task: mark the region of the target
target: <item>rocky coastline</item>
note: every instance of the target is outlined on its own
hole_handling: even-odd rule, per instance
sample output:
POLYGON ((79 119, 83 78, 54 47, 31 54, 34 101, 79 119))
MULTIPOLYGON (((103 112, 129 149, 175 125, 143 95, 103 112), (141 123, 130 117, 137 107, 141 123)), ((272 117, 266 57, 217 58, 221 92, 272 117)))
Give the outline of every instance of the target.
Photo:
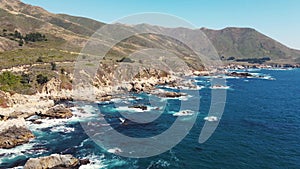
MULTIPOLYGON (((73 89, 65 89, 61 88, 61 83, 60 79, 53 78, 46 83, 40 92, 33 95, 24 95, 16 93, 13 94, 1 91, 1 98, 3 103, 0 107, 0 149, 9 149, 28 143, 35 138, 34 134, 27 125, 26 121, 38 125, 42 123, 42 119, 67 119, 73 116, 71 108, 61 103, 75 99, 83 101, 109 101, 114 98, 119 97, 122 93, 129 92, 137 92, 135 93, 143 92, 152 93, 155 89, 156 85, 172 84, 179 83, 179 78, 171 75, 157 76, 155 71, 152 73, 156 76, 137 78, 129 82, 125 82, 112 87, 108 85, 99 84, 99 85, 91 90, 95 92, 95 98, 91 98, 82 96, 81 98, 76 97, 76 91, 73 89)), ((88 159, 82 161, 70 155, 59 155, 55 154, 46 157, 42 157, 28 160, 24 167, 25 169, 46 168, 78 168, 82 165, 88 163, 88 159)), ((175 93, 164 93, 165 97, 180 97, 175 93)), ((142 105, 133 106, 142 110, 148 109, 147 107, 142 105)), ((87 91, 92 89, 89 88, 82 88, 87 91)))
MULTIPOLYGON (((35 138, 34 134, 29 130, 26 121, 30 121, 35 124, 43 123, 39 119, 47 118, 52 119, 67 119, 73 116, 72 112, 69 107, 59 103, 63 101, 73 100, 77 92, 72 89, 61 89, 61 80, 53 78, 43 87, 42 91, 34 95, 29 95, 13 94, 2 92, 0 94, 2 101, 0 107, 0 148, 5 149, 13 148, 26 143, 35 138), (37 119, 31 119, 32 116, 37 116, 37 119)), ((177 98, 187 95, 185 93, 173 92, 163 92, 156 89, 156 85, 167 85, 171 87, 176 87, 180 89, 180 87, 194 88, 198 87, 189 81, 185 81, 178 76, 172 75, 157 76, 158 72, 154 72, 155 76, 145 77, 140 77, 128 82, 125 82, 113 87, 106 85, 100 84, 92 90, 95 92, 96 100, 89 100, 89 97, 83 97, 78 100, 89 101, 110 101, 115 98, 120 94, 127 92, 136 92, 134 93, 144 92, 157 95, 161 97, 177 98)), ((81 161, 70 155, 52 155, 47 157, 42 157, 35 159, 29 159, 24 168, 26 169, 37 168, 79 168, 80 165, 87 162, 89 160, 81 161)), ((233 68, 232 67, 228 67, 224 70, 220 71, 217 69, 213 71, 191 71, 185 76, 211 76, 220 73, 233 77, 250 78, 254 76, 250 73, 244 72, 225 71, 233 68)), ((147 106, 141 105, 135 105, 129 108, 135 108, 143 110, 147 110, 147 106)), ((245 67, 235 65, 234 70, 239 69, 245 69, 245 67)))

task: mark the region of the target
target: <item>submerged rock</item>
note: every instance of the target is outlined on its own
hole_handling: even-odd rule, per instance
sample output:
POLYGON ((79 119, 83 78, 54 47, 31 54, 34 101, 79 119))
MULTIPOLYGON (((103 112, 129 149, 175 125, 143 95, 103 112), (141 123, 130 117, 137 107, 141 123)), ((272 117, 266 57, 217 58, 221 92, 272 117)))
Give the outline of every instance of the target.
MULTIPOLYGON (((65 169, 75 169, 79 168, 81 164, 79 159, 76 158, 71 155, 66 155, 52 154, 54 155, 44 157, 34 158, 30 158, 26 163, 24 167, 24 169, 52 169, 56 168, 65 169)), ((84 163, 88 163, 90 161, 83 161, 84 163)))
POLYGON ((4 121, 0 121, 0 148, 9 149, 25 143, 28 143, 30 140, 31 139, 35 137, 32 132, 28 129, 27 128, 25 123, 25 119, 21 118, 17 119, 13 119, 4 121))
POLYGON ((65 107, 64 105, 57 105, 53 107, 45 112, 39 113, 38 115, 43 117, 58 118, 71 118, 73 115, 70 109, 65 107))
POLYGON ((147 106, 143 105, 135 105, 131 106, 128 106, 128 108, 135 108, 143 110, 147 110, 147 106))
POLYGON ((166 92, 158 94, 160 97, 169 97, 174 98, 183 96, 187 96, 188 95, 184 93, 170 92, 166 92))
POLYGON ((237 73, 238 72, 233 72, 228 74, 229 76, 238 77, 246 77, 244 78, 248 77, 252 77, 253 75, 249 73, 245 72, 237 73))

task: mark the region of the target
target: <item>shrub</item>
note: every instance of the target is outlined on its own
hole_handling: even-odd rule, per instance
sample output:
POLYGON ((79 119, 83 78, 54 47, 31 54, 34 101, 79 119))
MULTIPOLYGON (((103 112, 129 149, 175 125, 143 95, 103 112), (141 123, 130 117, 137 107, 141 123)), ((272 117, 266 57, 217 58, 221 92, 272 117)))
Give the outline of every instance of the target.
POLYGON ((4 85, 8 85, 11 86, 20 82, 20 78, 21 80, 20 76, 14 75, 13 73, 9 72, 3 72, 0 76, 0 84, 4 85))
POLYGON ((29 84, 30 82, 30 76, 27 74, 23 74, 22 73, 20 82, 23 84, 29 84))
POLYGON ((60 72, 61 70, 61 74, 64 74, 65 73, 65 69, 63 68, 61 68, 60 72))
POLYGON ((19 45, 19 46, 23 46, 24 43, 22 39, 21 39, 18 41, 19 45))
POLYGON ((22 77, 14 74, 10 72, 3 72, 0 76, 0 90, 8 92, 21 92, 29 88, 28 84, 26 85, 22 83, 21 82, 22 77))
POLYGON ((43 84, 47 83, 49 81, 47 76, 45 76, 41 74, 39 74, 39 76, 38 74, 36 78, 38 79, 36 79, 37 83, 42 85, 43 84))
POLYGON ((41 56, 37 58, 39 59, 36 60, 36 62, 43 62, 43 60, 41 56))

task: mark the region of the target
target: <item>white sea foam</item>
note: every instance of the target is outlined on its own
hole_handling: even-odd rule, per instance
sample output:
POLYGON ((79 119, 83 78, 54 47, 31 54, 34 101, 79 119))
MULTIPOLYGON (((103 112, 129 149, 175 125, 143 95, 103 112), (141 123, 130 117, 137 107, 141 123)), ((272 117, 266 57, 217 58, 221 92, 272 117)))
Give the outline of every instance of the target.
POLYGON ((0 149, 0 154, 19 154, 28 150, 32 149, 35 144, 36 143, 26 143, 28 144, 24 144, 10 149, 0 149))
POLYGON ((224 75, 223 78, 226 79, 240 79, 240 77, 230 76, 224 75))
POLYGON ((107 152, 117 154, 122 152, 122 150, 121 149, 116 147, 117 148, 108 149, 107 152))
POLYGON ((193 96, 189 95, 185 95, 187 96, 173 97, 165 97, 161 98, 161 101, 172 100, 172 99, 175 100, 177 99, 182 101, 186 101, 193 96))
POLYGON ((228 86, 211 86, 210 89, 230 89, 230 87, 228 86))
POLYGON ((26 154, 24 153, 29 153, 32 148, 33 150, 33 148, 36 143, 27 143, 10 149, 0 149, 0 154, 5 156, 3 157, 1 157, 0 160, 0 164, 6 161, 9 161, 17 157, 23 156, 26 154))
POLYGON ((162 160, 161 159, 157 161, 151 161, 150 165, 146 168, 149 169, 153 167, 154 166, 159 166, 163 168, 169 167, 171 165, 168 161, 162 160))
POLYGON ((171 89, 184 90, 200 90, 204 88, 204 86, 196 86, 194 87, 180 86, 173 87, 169 86, 165 86, 163 87, 171 89))
POLYGON ((13 169, 23 169, 25 167, 21 166, 17 166, 17 167, 10 168, 13 169))
POLYGON ((161 109, 157 107, 148 106, 147 104, 147 110, 143 110, 139 108, 130 108, 127 106, 121 106, 114 109, 121 112, 147 112, 152 110, 161 109))
POLYGON ((117 107, 116 110, 118 111, 122 111, 122 112, 126 111, 133 112, 141 112, 150 111, 147 109, 148 110, 144 110, 137 108, 130 108, 127 106, 119 106, 121 107, 117 107))
POLYGON ((219 120, 218 117, 214 116, 208 116, 204 118, 205 121, 214 122, 219 120))
POLYGON ((285 71, 292 70, 295 68, 263 68, 266 70, 270 70, 281 71, 285 71))
POLYGON ((123 101, 123 99, 119 98, 114 98, 110 100, 115 103, 119 103, 123 101))
POLYGON ((75 131, 75 128, 69 127, 67 127, 63 125, 59 126, 56 126, 52 128, 51 129, 52 132, 57 132, 70 133, 75 131))
POLYGON ((194 114, 194 112, 190 110, 183 110, 179 112, 173 114, 173 116, 180 116, 178 117, 183 116, 190 116, 194 114))
POLYGON ((73 115, 71 118, 67 119, 53 119, 47 118, 43 119, 39 119, 37 120, 41 122, 41 124, 35 124, 29 121, 26 121, 27 125, 31 131, 36 131, 47 128, 54 128, 50 131, 57 132, 63 131, 65 130, 66 132, 70 132, 75 129, 73 129, 65 127, 65 126, 67 123, 84 121, 85 120, 96 116, 96 114, 94 113, 97 109, 90 105, 86 105, 82 107, 74 107, 70 108, 73 114, 73 115))
POLYGON ((262 70, 259 68, 249 68, 251 69, 247 69, 247 71, 252 72, 256 72, 262 70))
POLYGON ((88 118, 90 118, 96 116, 95 112, 98 110, 98 109, 90 105, 86 105, 82 107, 76 107, 72 109, 73 117, 69 119, 72 121, 82 121, 88 118))
POLYGON ((86 157, 85 158, 89 159, 90 163, 89 164, 80 166, 79 169, 96 169, 105 168, 108 166, 103 164, 104 155, 100 156, 92 155, 90 155, 86 157))
POLYGON ((111 102, 118 103, 128 103, 130 101, 141 100, 144 98, 138 97, 134 98, 136 97, 123 97, 121 98, 115 98, 111 99, 111 102))
POLYGON ((270 76, 265 76, 263 77, 262 78, 262 79, 271 80, 276 80, 276 79, 270 76))

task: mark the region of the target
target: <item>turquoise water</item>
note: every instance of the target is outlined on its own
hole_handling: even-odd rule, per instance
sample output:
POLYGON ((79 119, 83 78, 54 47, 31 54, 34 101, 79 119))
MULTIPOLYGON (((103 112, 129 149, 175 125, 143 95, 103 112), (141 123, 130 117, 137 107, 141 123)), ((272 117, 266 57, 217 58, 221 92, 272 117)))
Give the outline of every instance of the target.
MULTIPOLYGON (((167 130, 176 119, 171 113, 179 110, 181 100, 174 99, 168 100, 163 114, 156 121, 146 124, 139 124, 130 122, 126 125, 121 125, 116 107, 122 106, 122 103, 114 104, 110 103, 85 106, 89 103, 79 103, 89 113, 83 118, 75 118, 68 121, 47 121, 43 127, 30 126, 37 138, 30 143, 11 150, 0 150, 0 168, 14 167, 23 165, 28 158, 56 153, 71 154, 80 158, 90 158, 93 163, 89 168, 188 168, 196 169, 203 168, 238 168, 300 168, 300 162, 300 77, 300 69, 283 71, 276 70, 258 70, 258 73, 270 75, 277 80, 255 79, 227 79, 227 84, 231 89, 227 90, 227 99, 224 113, 217 129, 210 139, 202 145, 198 143, 199 135, 205 121, 203 120, 209 110, 211 89, 207 86, 209 79, 197 78, 199 84, 207 87, 200 90, 201 104, 197 120, 189 134, 176 146, 169 151, 157 156, 138 159, 122 157, 109 153, 89 139, 77 119, 81 119, 83 123, 91 120, 96 122, 100 110, 104 115, 104 119, 110 123, 117 131, 132 137, 146 137, 153 136, 167 130)), ((148 95, 144 94, 137 94, 138 100, 127 100, 127 104, 149 104, 148 95)), ((159 103, 160 99, 154 97, 151 103, 159 103)), ((156 113, 154 109, 147 113, 156 113)))

